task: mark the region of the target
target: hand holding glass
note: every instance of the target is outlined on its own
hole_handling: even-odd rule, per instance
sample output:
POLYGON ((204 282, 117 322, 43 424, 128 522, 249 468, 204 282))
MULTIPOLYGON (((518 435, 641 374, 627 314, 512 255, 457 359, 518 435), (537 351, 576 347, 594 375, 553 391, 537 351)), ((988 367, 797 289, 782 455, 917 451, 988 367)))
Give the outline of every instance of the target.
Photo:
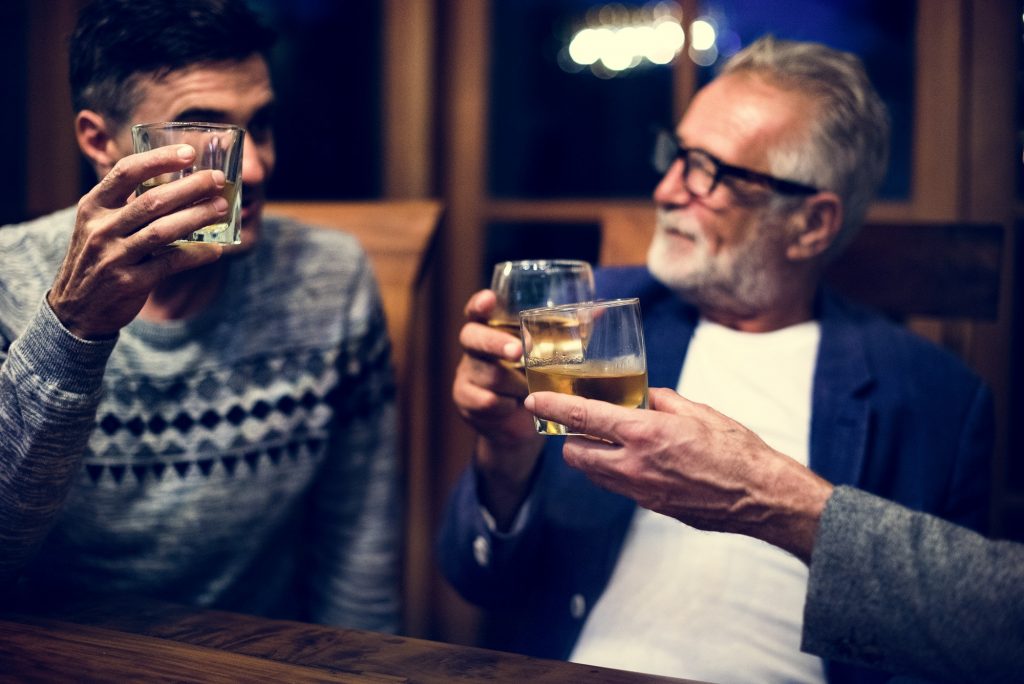
POLYGON ((162 122, 147 124, 139 124, 132 127, 133 147, 136 153, 174 144, 189 144, 196 152, 194 165, 177 172, 163 174, 142 183, 137 189, 136 194, 140 195, 156 186, 173 181, 200 170, 218 169, 224 172, 226 181, 221 193, 228 203, 228 215, 224 222, 205 227, 192 233, 190 237, 180 242, 211 242, 223 244, 240 244, 241 175, 244 129, 234 126, 222 124, 183 122, 162 122))
MULTIPOLYGON (((646 359, 639 300, 634 298, 571 304, 523 311, 520 315, 527 381, 530 392, 553 391, 604 401, 630 408, 646 408, 648 393, 646 359)), ((538 433, 549 435, 581 434, 568 431, 567 426, 534 417, 538 433)))
MULTIPOLYGON (((587 262, 574 260, 523 260, 502 262, 495 265, 490 289, 496 294, 497 304, 488 324, 518 337, 520 333, 519 313, 523 310, 593 300, 595 295, 592 269, 587 262)), ((515 368, 523 368, 520 362, 515 368)))

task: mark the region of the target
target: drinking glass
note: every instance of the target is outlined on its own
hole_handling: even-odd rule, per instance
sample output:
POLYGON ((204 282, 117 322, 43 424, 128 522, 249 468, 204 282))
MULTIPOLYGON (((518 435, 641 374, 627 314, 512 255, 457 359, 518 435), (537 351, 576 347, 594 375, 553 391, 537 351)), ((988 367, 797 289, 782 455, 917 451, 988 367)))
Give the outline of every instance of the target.
MULTIPOLYGON (((554 391, 608 402, 630 408, 647 408, 648 388, 646 358, 639 299, 604 300, 525 310, 520 313, 527 383, 530 391, 554 391)), ((537 432, 547 435, 581 434, 570 431, 565 425, 535 417, 537 432)))
MULTIPOLYGON (((588 262, 575 260, 522 260, 501 262, 495 265, 490 289, 496 294, 497 305, 487 324, 519 337, 520 333, 519 313, 523 310, 593 300, 595 296, 593 272, 588 262)), ((508 366, 521 369, 523 365, 521 360, 518 364, 507 363, 508 366)))
POLYGON ((241 171, 244 129, 232 125, 194 122, 160 122, 145 124, 139 124, 132 127, 133 148, 136 153, 174 144, 188 144, 194 148, 196 155, 193 165, 176 172, 166 173, 145 181, 136 190, 137 196, 159 185, 170 182, 200 170, 218 169, 224 172, 226 183, 220 194, 228 201, 229 212, 225 220, 193 232, 189 237, 177 242, 211 242, 223 244, 240 244, 241 171))

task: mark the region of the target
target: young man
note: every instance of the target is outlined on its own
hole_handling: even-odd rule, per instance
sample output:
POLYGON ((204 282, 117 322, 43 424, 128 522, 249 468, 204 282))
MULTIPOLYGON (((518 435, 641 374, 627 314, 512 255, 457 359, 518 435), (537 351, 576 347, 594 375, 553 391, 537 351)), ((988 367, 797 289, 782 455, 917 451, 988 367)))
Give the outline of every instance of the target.
MULTIPOLYGON (((823 267, 858 229, 887 164, 888 115, 856 57, 818 45, 763 39, 737 53, 716 79, 697 94, 674 134, 662 137, 658 150, 665 174, 654 193, 659 219, 646 268, 598 271, 598 296, 641 298, 651 386, 676 387, 682 395, 731 415, 767 442, 836 484, 850 484, 978 529, 987 517, 988 464, 992 443, 992 396, 955 358, 879 317, 843 302, 819 286, 823 267)), ((799 560, 760 541, 737 535, 705 535, 636 506, 634 501, 597 488, 562 462, 559 440, 538 437, 523 403, 522 383, 497 363, 522 352, 516 340, 484 326, 494 295, 485 291, 471 298, 460 339, 465 349, 452 389, 456 404, 479 434, 471 467, 454 492, 438 548, 446 576, 468 599, 505 612, 495 624, 509 627, 493 644, 543 656, 709 681, 770 682, 871 681, 887 677, 803 654, 799 649, 807 570, 799 560)))
POLYGON ((130 592, 193 604, 384 631, 399 629, 399 490, 393 378, 379 294, 364 253, 352 237, 262 216, 265 185, 275 165, 270 116, 274 98, 266 57, 272 39, 242 0, 97 0, 83 10, 71 42, 71 74, 77 140, 102 181, 74 208, 0 231, 0 507, 1 573, 8 590, 20 574, 18 590, 48 597, 65 592, 130 592), (185 163, 172 147, 132 156, 131 124, 167 120, 200 120, 244 126, 242 244, 230 247, 164 247, 225 209, 215 200, 184 209, 224 180, 208 173, 128 199, 138 182, 185 163))

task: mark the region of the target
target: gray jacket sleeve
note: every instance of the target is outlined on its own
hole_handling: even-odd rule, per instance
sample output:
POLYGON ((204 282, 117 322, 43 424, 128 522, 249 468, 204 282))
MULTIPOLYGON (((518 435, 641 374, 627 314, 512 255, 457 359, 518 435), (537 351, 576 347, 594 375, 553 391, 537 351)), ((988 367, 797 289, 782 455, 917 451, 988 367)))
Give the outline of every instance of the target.
POLYGON ((850 487, 837 487, 823 514, 811 562, 804 621, 802 649, 823 657, 951 682, 1019 682, 1024 674, 1024 545, 1003 541, 994 541, 930 515, 916 512, 850 487))
POLYGON ((64 501, 92 429, 101 392, 103 373, 115 341, 90 342, 73 337, 60 323, 44 300, 24 332, 10 343, 0 333, 0 592, 10 587, 24 565, 30 560, 48 532, 64 501))

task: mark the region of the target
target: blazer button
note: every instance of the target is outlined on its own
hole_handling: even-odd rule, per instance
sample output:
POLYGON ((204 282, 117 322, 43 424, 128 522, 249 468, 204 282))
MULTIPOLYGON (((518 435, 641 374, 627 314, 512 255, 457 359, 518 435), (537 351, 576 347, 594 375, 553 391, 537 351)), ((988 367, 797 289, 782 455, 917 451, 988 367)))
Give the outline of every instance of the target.
POLYGON ((586 609, 586 601, 582 594, 574 594, 570 601, 570 612, 573 618, 580 619, 585 615, 586 609))
POLYGON ((488 566, 490 558, 490 549, 488 540, 484 536, 480 535, 473 540, 473 552, 476 562, 482 567, 488 566))

